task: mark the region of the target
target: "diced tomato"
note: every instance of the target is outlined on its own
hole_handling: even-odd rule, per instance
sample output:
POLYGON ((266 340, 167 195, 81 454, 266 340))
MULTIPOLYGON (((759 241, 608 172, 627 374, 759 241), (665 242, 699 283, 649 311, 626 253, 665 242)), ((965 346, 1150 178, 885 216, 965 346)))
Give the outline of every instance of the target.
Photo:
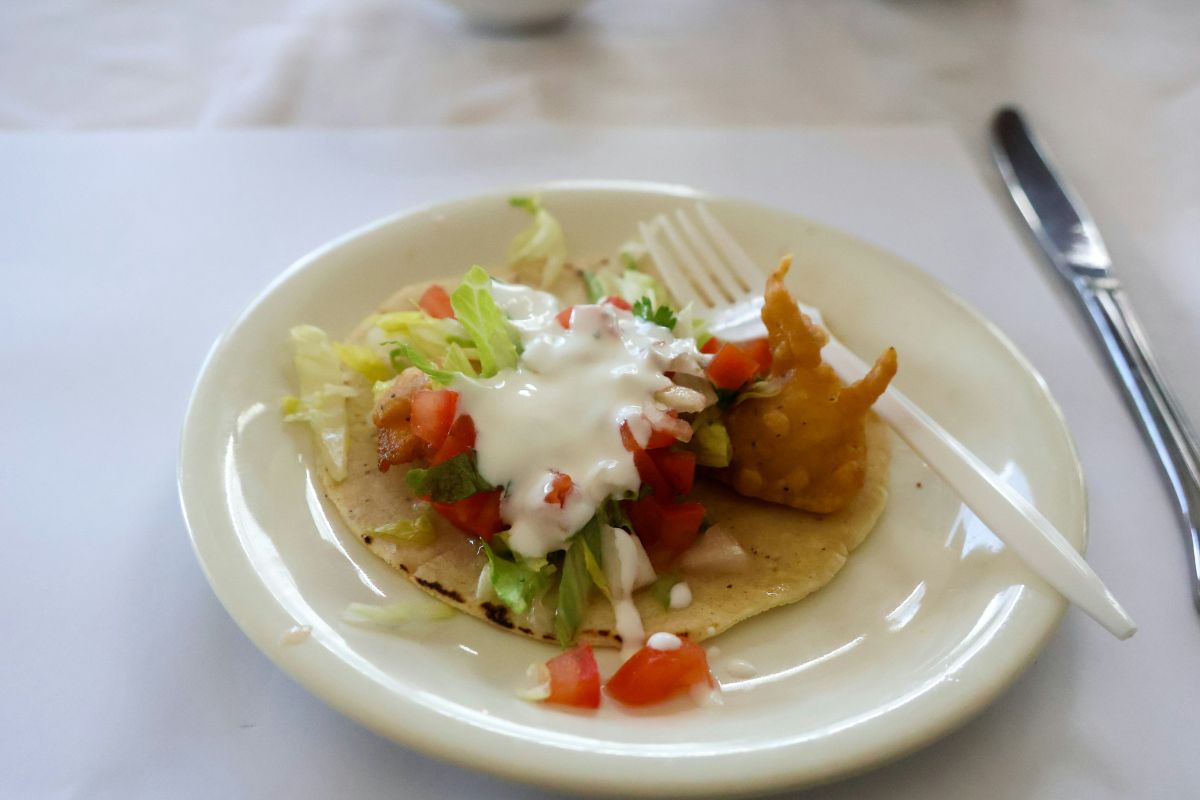
POLYGON ((569 306, 556 314, 556 319, 564 329, 568 329, 570 326, 570 321, 573 311, 573 306, 569 306))
POLYGON ((454 313, 449 295, 441 285, 433 284, 422 295, 418 304, 421 309, 434 318, 454 318, 454 313))
POLYGON ((649 453, 659 471, 676 494, 686 494, 691 491, 693 485, 696 462, 696 455, 689 451, 660 449, 649 453))
POLYGON ((669 498, 672 494, 672 487, 669 481, 663 474, 648 451, 638 449, 633 451, 634 462, 642 482, 652 487, 655 496, 661 498, 669 498))
POLYGON ((630 303, 620 296, 611 295, 604 298, 602 302, 609 304, 626 311, 630 311, 632 307, 631 307, 630 303))
POLYGON ((715 357, 706 368, 706 373, 713 384, 722 389, 738 389, 755 375, 759 368, 758 362, 748 353, 732 343, 725 343, 720 348, 715 357))
POLYGON ((455 526, 473 536, 477 536, 489 542, 493 535, 505 527, 500 515, 500 502, 502 490, 498 489, 488 492, 480 492, 454 503, 431 503, 434 509, 455 526))
POLYGON ((550 693, 545 702, 585 708, 599 708, 601 696, 601 687, 598 667, 591 645, 580 645, 545 662, 550 676, 550 693))
POLYGON ((476 440, 476 432, 473 420, 469 415, 461 415, 455 419, 441 445, 429 459, 431 466, 439 464, 473 448, 476 440))
POLYGON ((698 536, 705 517, 705 510, 701 503, 694 501, 679 503, 659 503, 660 531, 656 549, 661 562, 668 562, 684 552, 694 543, 698 536))
POLYGON ((770 371, 772 360, 772 353, 768 339, 764 338, 752 340, 740 344, 741 349, 753 358, 758 363, 758 374, 763 375, 767 375, 770 371))
POLYGON ((413 433, 427 443, 435 450, 440 447, 446 438, 454 420, 457 407, 458 393, 451 390, 432 390, 424 389, 416 392, 412 399, 411 428, 413 433))
POLYGON ((660 535, 661 523, 661 516, 658 509, 658 504, 652 495, 634 500, 624 501, 622 506, 643 546, 648 552, 656 546, 660 535))
POLYGON ((557 504, 561 507, 564 505, 566 497, 573 486, 573 482, 570 476, 560 472, 554 471, 550 489, 545 496, 545 502, 551 504, 557 504))
MULTIPOLYGON (((657 428, 652 428, 650 437, 644 448, 638 444, 627 423, 622 423, 621 432, 623 443, 626 449, 635 452, 639 449, 652 450, 667 447, 678 441, 677 437, 668 431, 657 428)), ((671 409, 666 414, 673 419, 678 419, 678 413, 671 409)))
POLYGON ((669 564, 695 542, 704 519, 705 512, 701 503, 693 501, 678 503, 654 495, 623 503, 623 507, 631 522, 636 533, 656 568, 669 564))
POLYGON ((712 687, 715 683, 709 671, 705 651, 698 645, 685 638, 676 650, 659 650, 645 646, 624 663, 606 684, 607 693, 619 702, 633 706, 644 706, 664 701, 699 684, 705 684, 712 687))
POLYGON ((700 352, 706 354, 716 354, 722 345, 721 341, 715 337, 710 337, 700 349, 700 352))

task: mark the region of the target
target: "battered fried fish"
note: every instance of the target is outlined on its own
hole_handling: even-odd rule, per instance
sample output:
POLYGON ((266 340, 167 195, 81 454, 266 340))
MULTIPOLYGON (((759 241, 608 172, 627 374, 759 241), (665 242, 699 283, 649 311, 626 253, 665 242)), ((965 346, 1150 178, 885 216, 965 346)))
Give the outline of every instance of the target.
POLYGON ((820 351, 829 337, 802 312, 784 285, 784 278, 792 263, 787 256, 767 282, 762 315, 772 353, 771 377, 782 379, 782 388, 776 396, 747 399, 727 411, 725 421, 734 450, 730 465, 720 476, 743 495, 816 513, 830 513, 845 507, 862 488, 866 473, 867 455, 865 420, 870 408, 897 372, 897 356, 893 347, 883 353, 868 374, 851 386, 844 386, 830 366, 822 362, 820 351))

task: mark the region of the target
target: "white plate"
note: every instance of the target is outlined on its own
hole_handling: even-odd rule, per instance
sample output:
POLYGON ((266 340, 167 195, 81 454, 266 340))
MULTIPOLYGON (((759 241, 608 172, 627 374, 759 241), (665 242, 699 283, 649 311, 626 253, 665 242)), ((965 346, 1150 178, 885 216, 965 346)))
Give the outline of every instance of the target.
MULTIPOLYGON (((409 212, 359 230, 302 259, 265 291, 215 346, 199 378, 185 424, 179 464, 180 492, 195 548, 217 596, 251 639, 277 664, 321 699, 376 731, 414 748, 463 765, 561 789, 636 795, 711 793, 727 795, 823 781, 872 766, 931 741, 977 712, 1015 678, 1047 641, 1064 611, 1064 603, 1034 579, 910 452, 896 444, 890 504, 878 527, 831 585, 801 603, 760 616, 711 642, 721 652, 710 660, 724 689, 724 706, 700 708, 681 702, 668 708, 634 714, 609 701, 594 715, 565 712, 516 699, 526 666, 556 652, 463 615, 410 637, 355 628, 339 620, 347 603, 413 598, 418 592, 348 535, 305 467, 311 451, 305 430, 284 428, 277 407, 293 380, 285 331, 307 321, 341 336, 393 289, 418 280, 461 275, 472 262, 498 267, 509 239, 527 220, 496 193, 409 212), (311 639, 287 646, 279 638, 293 625, 311 625, 311 639), (751 662, 758 675, 735 679, 726 668, 731 657, 751 662)), ((711 208, 763 265, 794 252, 793 290, 821 309, 840 338, 866 356, 894 343, 900 354, 899 386, 1033 501, 1078 547, 1085 543, 1085 496, 1078 462, 1060 413, 1033 369, 993 327, 919 270, 896 257, 811 221, 744 202, 707 197, 711 208)), ((540 187, 544 200, 561 219, 575 257, 609 255, 634 232, 636 222, 701 196, 685 188, 619 183, 568 183, 540 187)), ((603 654, 602 673, 616 667, 612 654, 603 654)))

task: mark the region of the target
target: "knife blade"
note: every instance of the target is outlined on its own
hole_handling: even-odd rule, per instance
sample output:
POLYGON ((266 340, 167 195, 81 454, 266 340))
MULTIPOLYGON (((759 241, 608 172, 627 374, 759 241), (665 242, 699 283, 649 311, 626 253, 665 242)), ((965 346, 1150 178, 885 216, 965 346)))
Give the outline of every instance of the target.
POLYGON ((991 152, 1014 203, 1046 259, 1071 290, 1118 380, 1128 406, 1140 426, 1148 445, 1158 458, 1189 548, 1192 602, 1200 612, 1200 446, 1181 409, 1165 383, 1145 335, 1113 271, 1110 256, 1087 209, 1055 169, 1048 154, 1015 108, 1001 108, 993 118, 991 129, 991 152))

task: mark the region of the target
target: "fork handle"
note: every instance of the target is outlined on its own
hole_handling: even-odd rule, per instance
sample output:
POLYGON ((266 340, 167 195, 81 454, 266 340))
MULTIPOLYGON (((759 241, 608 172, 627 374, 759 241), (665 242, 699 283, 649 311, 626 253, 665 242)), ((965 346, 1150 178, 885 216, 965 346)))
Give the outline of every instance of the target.
MULTIPOLYGON (((1136 625, 1079 553, 1035 507, 961 443, 897 389, 890 387, 875 403, 874 409, 896 432, 962 499, 965 503, 1029 568, 1069 601, 1077 606, 1121 640, 1136 633, 1136 625)), ((838 341, 831 338, 821 355, 845 379, 856 380, 867 372, 869 366, 838 341)))
POLYGON ((1077 294, 1121 383, 1128 406, 1139 422, 1145 438, 1160 462, 1165 480, 1175 500, 1176 508, 1186 536, 1191 558, 1190 577, 1193 603, 1200 611, 1200 447, 1160 373, 1139 322, 1118 284, 1111 279, 1078 279, 1077 294))

